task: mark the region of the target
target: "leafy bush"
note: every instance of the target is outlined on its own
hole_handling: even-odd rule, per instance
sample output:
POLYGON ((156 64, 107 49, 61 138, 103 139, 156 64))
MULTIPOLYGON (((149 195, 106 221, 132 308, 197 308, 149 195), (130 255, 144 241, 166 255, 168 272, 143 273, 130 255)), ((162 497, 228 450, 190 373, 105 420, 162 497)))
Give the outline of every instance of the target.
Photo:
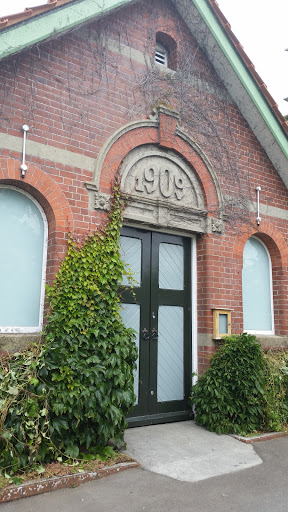
POLYGON ((55 448, 49 439, 49 425, 47 400, 48 391, 46 386, 37 379, 37 365, 40 353, 40 347, 33 346, 22 354, 16 353, 9 357, 5 356, 1 358, 0 373, 0 472, 12 474, 21 468, 30 466, 38 460, 38 453, 41 446, 52 455, 56 453, 55 448))
POLYGON ((218 433, 246 433, 262 427, 265 414, 265 380, 267 376, 267 369, 262 349, 256 340, 255 336, 243 334, 238 336, 231 336, 224 339, 223 343, 211 359, 211 365, 192 388, 191 400, 195 407, 196 413, 196 423, 218 433))
POLYGON ((39 349, 14 357, 0 372, 0 404, 2 414, 0 440, 0 466, 10 473, 34 462, 47 462, 56 458, 61 451, 68 457, 77 458, 81 447, 87 450, 92 445, 105 446, 112 436, 119 444, 123 438, 126 422, 125 417, 135 401, 133 386, 133 372, 137 355, 133 331, 125 327, 120 315, 120 301, 117 291, 125 269, 119 253, 119 241, 122 213, 119 189, 115 186, 114 199, 109 218, 109 223, 104 233, 90 235, 81 246, 71 238, 67 253, 52 287, 47 287, 47 297, 50 307, 45 334, 46 342, 39 349))
POLYGON ((264 428, 270 431, 278 431, 283 429, 287 425, 288 417, 288 353, 281 350, 276 351, 270 350, 265 356, 266 367, 265 388, 264 401, 265 399, 265 405, 264 428))

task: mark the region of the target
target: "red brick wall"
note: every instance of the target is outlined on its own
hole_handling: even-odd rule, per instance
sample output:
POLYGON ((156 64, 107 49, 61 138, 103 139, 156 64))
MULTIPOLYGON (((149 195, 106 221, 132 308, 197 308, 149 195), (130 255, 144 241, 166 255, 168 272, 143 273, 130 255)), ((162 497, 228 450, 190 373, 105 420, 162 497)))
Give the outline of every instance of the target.
MULTIPOLYGON (((253 133, 229 96, 225 98, 225 89, 182 19, 168 0, 147 0, 120 10, 115 13, 59 38, 26 51, 1 64, 0 75, 1 132, 22 138, 21 128, 24 123, 30 126, 28 140, 96 159, 102 146, 115 131, 129 122, 146 118, 154 105, 164 104, 180 112, 182 125, 207 156, 218 177, 223 195, 247 197, 256 201, 255 188, 261 184, 261 203, 288 210, 287 190, 253 133), (153 62, 156 32, 165 33, 175 41, 177 47, 175 59, 182 70, 183 91, 177 86, 178 82, 150 67, 110 49, 111 39, 118 49, 123 44, 145 54, 153 62), (185 80, 185 69, 190 72, 190 80, 185 80)), ((225 235, 203 235, 198 238, 198 332, 212 334, 212 308, 232 308, 232 331, 236 333, 243 329, 241 276, 243 249, 249 236, 256 231, 266 244, 271 254, 273 268, 275 323, 276 334, 287 334, 288 311, 287 307, 287 222, 276 218, 265 218, 257 230, 255 215, 251 215, 248 224, 241 221, 242 210, 226 227, 225 235)), ((27 156, 28 171, 25 180, 20 180, 21 153, 1 149, 0 175, 2 182, 22 187, 35 197, 45 210, 49 225, 48 279, 52 279, 65 252, 67 234, 70 230, 79 237, 102 225, 107 215, 100 211, 91 211, 88 207, 88 193, 83 183, 92 181, 92 172, 79 167, 64 165, 56 161, 27 156)), ((121 160, 136 145, 154 142, 173 148, 193 164, 200 178, 209 213, 214 216, 217 209, 216 193, 209 174, 197 155, 175 139, 168 122, 168 135, 141 131, 123 137, 109 152, 101 176, 100 191, 108 193, 121 160)), ((203 366, 211 349, 203 347, 199 354, 199 362, 203 366)))

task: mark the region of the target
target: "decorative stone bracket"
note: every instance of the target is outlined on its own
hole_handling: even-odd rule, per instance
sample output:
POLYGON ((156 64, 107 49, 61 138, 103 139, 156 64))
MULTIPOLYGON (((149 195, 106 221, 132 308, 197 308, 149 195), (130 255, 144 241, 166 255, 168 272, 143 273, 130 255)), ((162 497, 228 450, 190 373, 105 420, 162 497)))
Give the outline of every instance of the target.
POLYGON ((212 218, 208 220, 212 221, 211 222, 211 232, 214 233, 219 233, 219 234, 223 233, 224 229, 224 224, 222 220, 221 219, 213 218, 212 218))
POLYGON ((86 188, 88 189, 89 193, 89 209, 92 210, 97 210, 108 211, 110 210, 111 196, 108 194, 104 193, 100 193, 97 189, 96 185, 92 183, 86 183, 86 188))
POLYGON ((94 207, 97 211, 97 209, 107 211, 110 209, 110 196, 107 194, 96 192, 95 193, 95 200, 94 207))

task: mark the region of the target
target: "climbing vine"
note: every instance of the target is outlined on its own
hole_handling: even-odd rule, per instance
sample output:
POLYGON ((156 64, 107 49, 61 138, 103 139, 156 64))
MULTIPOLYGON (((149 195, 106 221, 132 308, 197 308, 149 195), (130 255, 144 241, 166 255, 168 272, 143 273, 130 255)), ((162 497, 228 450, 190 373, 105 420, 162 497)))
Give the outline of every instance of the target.
POLYGON ((114 196, 107 226, 104 232, 90 234, 83 243, 78 244, 72 237, 69 241, 67 255, 52 286, 47 288, 47 298, 50 308, 45 331, 45 342, 39 349, 33 348, 26 353, 12 356, 11 360, 4 360, 0 372, 1 431, 0 436, 0 467, 8 473, 36 462, 47 462, 56 458, 61 454, 71 458, 77 458, 82 450, 87 450, 96 445, 105 446, 110 438, 121 444, 126 424, 126 415, 134 404, 133 373, 137 356, 133 330, 126 328, 121 318, 118 288, 125 270, 119 251, 119 242, 122 214, 119 186, 114 185, 114 196))

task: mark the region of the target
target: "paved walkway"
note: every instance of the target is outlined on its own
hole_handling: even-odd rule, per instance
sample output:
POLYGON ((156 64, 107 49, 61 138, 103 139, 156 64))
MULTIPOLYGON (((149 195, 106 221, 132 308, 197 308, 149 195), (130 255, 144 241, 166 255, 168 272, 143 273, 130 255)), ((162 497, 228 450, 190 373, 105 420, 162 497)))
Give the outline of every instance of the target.
POLYGON ((127 452, 139 462, 143 468, 181 481, 194 482, 252 467, 262 463, 262 459, 258 456, 251 445, 247 445, 227 435, 218 435, 198 426, 192 421, 181 422, 128 429, 125 434, 125 438, 127 445, 127 452))
MULTIPOLYGON (((138 512, 287 512, 288 495, 287 476, 288 444, 288 437, 254 444, 254 448, 264 462, 244 471, 233 471, 228 474, 205 479, 194 483, 181 481, 166 476, 141 469, 134 469, 96 481, 88 483, 74 489, 64 489, 48 494, 44 494, 1 505, 0 512, 138 512)), ((221 446, 223 437, 217 436, 219 446, 221 446)), ((234 449, 230 452, 234 459, 234 449)))

